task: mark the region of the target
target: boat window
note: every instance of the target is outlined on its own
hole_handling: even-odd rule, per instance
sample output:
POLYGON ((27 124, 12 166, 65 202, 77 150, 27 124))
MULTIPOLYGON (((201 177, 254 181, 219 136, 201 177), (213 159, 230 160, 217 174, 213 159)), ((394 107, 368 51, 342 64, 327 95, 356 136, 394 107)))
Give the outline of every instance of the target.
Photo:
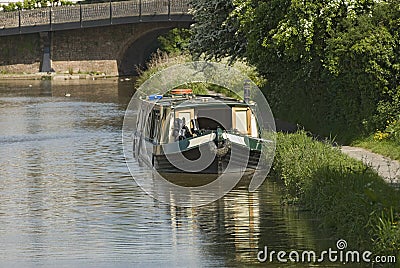
POLYGON ((246 136, 249 132, 249 128, 250 126, 248 118, 249 117, 249 113, 247 108, 236 107, 232 109, 233 115, 233 128, 242 134, 246 134, 246 136))
POLYGON ((149 139, 152 141, 157 141, 158 139, 158 135, 160 127, 160 111, 158 110, 152 110, 151 114, 149 116, 149 120, 147 125, 148 129, 147 128, 147 133, 149 133, 149 139))
POLYGON ((197 109, 197 118, 200 129, 212 130, 216 130, 218 127, 222 129, 232 129, 232 117, 231 108, 227 106, 221 106, 219 107, 202 107, 197 109))
POLYGON ((250 124, 251 126, 251 136, 256 138, 259 137, 258 128, 258 127, 255 115, 252 112, 251 114, 250 124))
POLYGON ((191 118, 191 112, 189 111, 187 112, 179 112, 178 114, 178 118, 184 121, 186 125, 187 124, 190 122, 191 118))
POLYGON ((145 116, 145 109, 143 104, 141 104, 138 114, 136 124, 136 130, 139 134, 140 133, 144 132, 144 121, 145 121, 143 117, 145 116))
POLYGON ((197 120, 198 125, 200 130, 215 130, 218 128, 225 129, 220 122, 217 121, 210 118, 200 117, 197 120))
POLYGON ((186 110, 175 111, 175 117, 173 123, 172 139, 175 141, 181 139, 187 138, 192 136, 192 134, 189 128, 190 128, 190 123, 191 121, 194 117, 194 110, 192 109, 184 109, 186 110))

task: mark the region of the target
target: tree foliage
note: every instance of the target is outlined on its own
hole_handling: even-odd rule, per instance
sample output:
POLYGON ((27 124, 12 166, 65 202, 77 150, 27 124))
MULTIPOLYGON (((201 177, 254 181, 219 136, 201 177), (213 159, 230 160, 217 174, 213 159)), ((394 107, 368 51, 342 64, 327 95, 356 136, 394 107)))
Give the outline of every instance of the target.
POLYGON ((189 29, 181 28, 175 28, 171 30, 166 34, 159 37, 158 40, 160 43, 160 49, 163 51, 167 52, 169 54, 185 53, 188 51, 190 42, 191 34, 189 29))
POLYGON ((2 5, 1 8, 6 12, 18 10, 28 10, 45 7, 52 6, 66 5, 70 5, 74 4, 70 1, 66 0, 24 0, 21 2, 22 1, 15 2, 11 2, 6 5, 2 5))
POLYGON ((237 58, 244 54, 246 43, 245 35, 238 30, 240 26, 238 18, 230 15, 234 9, 234 5, 231 0, 195 0, 191 2, 193 18, 196 22, 192 28, 192 37, 190 45, 190 50, 197 56, 201 56, 204 52, 207 58, 219 59, 227 57, 237 58))
POLYGON ((268 81, 265 92, 275 113, 280 117, 300 124, 323 135, 338 134, 344 139, 350 139, 364 132, 383 127, 386 121, 400 114, 399 55, 400 2, 393 0, 380 1, 372 0, 317 0, 313 1, 295 0, 214 0, 220 4, 210 3, 208 8, 209 20, 204 25, 203 20, 197 20, 195 28, 203 30, 195 38, 201 39, 193 42, 198 45, 197 49, 215 57, 228 55, 246 57, 249 62, 255 65, 261 74, 265 75, 268 81), (209 10, 218 5, 230 6, 229 12, 215 14, 209 10), (231 47, 241 47, 240 53, 224 50, 220 51, 227 43, 231 47), (229 24, 236 26, 234 32, 225 31, 223 26, 229 24), (211 44, 208 36, 219 36, 218 44, 211 44), (218 23, 211 23, 217 19, 218 23))
POLYGON ((391 2, 387 4, 380 4, 375 6, 369 14, 364 14, 351 21, 345 21, 344 31, 336 33, 328 40, 325 66, 335 76, 335 80, 343 84, 349 81, 354 90, 358 90, 363 94, 359 98, 368 98, 371 102, 371 111, 372 117, 366 118, 367 126, 381 128, 385 127, 387 121, 392 121, 400 112, 400 45, 399 41, 400 27, 400 3, 391 2))

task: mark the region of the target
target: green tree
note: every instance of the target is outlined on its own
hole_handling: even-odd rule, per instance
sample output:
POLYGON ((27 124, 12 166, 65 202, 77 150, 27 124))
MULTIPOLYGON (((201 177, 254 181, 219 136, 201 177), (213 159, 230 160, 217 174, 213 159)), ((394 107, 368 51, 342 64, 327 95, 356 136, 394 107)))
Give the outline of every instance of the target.
POLYGON ((190 49, 195 55, 199 56, 204 53, 207 58, 221 59, 229 56, 235 58, 243 56, 246 48, 246 42, 245 35, 239 30, 240 26, 238 18, 232 14, 235 7, 232 0, 196 0, 192 2, 193 18, 196 22, 192 27, 192 37, 190 45, 190 49))
POLYGON ((202 14, 196 22, 199 32, 194 43, 199 51, 203 51, 211 57, 223 57, 227 55, 245 57, 250 63, 255 65, 261 74, 265 75, 268 81, 265 92, 275 113, 283 119, 302 124, 307 128, 324 135, 339 134, 344 141, 376 127, 380 127, 385 120, 400 113, 399 105, 399 14, 400 10, 398 1, 350 0, 345 1, 323 0, 310 1, 296 0, 217 0, 208 3, 200 1, 200 12, 195 8, 194 14, 202 14), (230 32, 225 30, 225 25, 234 25, 235 30, 230 32), (220 13, 217 7, 224 4, 229 7, 220 13), (242 48, 237 50, 224 49, 225 45, 242 48), (210 14, 211 18, 206 22, 206 14, 210 14), (218 42, 210 38, 218 35, 218 42))
POLYGON ((376 4, 370 13, 361 15, 352 21, 345 21, 343 26, 344 30, 336 33, 327 41, 325 65, 335 77, 334 81, 338 84, 345 85, 352 87, 362 93, 359 97, 369 100, 369 110, 363 112, 373 116, 365 119, 364 123, 368 130, 373 130, 376 128, 384 129, 387 125, 387 121, 393 121, 400 113, 400 87, 399 83, 400 73, 400 46, 399 42, 400 34, 400 3, 395 1, 390 1, 387 3, 376 4))
POLYGON ((159 37, 158 40, 160 43, 160 49, 170 54, 174 54, 187 52, 189 48, 190 38, 191 40, 191 34, 189 29, 181 28, 174 28, 166 34, 159 37))

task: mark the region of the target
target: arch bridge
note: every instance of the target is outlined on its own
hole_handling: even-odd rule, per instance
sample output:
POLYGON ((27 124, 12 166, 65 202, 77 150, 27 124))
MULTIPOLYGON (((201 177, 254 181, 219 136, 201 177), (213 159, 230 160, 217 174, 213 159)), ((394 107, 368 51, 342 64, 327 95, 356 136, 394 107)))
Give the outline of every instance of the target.
POLYGON ((91 4, 79 4, 72 6, 61 6, 40 8, 32 10, 23 10, 8 12, 0 12, 0 71, 7 72, 47 72, 51 71, 62 72, 98 72, 110 75, 130 75, 135 73, 134 65, 142 65, 150 53, 155 50, 157 37, 173 28, 180 27, 189 27, 192 22, 192 17, 189 13, 189 0, 134 0, 91 4))

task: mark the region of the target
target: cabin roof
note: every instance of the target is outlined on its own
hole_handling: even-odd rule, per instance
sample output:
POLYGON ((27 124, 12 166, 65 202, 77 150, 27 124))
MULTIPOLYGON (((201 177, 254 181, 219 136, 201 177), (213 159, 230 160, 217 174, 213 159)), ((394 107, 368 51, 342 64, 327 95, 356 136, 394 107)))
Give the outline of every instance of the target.
POLYGON ((160 99, 150 100, 147 98, 142 101, 161 106, 178 106, 183 108, 186 107, 190 107, 197 106, 195 107, 206 106, 217 106, 221 105, 238 106, 250 106, 242 101, 232 98, 222 96, 214 95, 194 95, 192 96, 164 96, 160 99))

